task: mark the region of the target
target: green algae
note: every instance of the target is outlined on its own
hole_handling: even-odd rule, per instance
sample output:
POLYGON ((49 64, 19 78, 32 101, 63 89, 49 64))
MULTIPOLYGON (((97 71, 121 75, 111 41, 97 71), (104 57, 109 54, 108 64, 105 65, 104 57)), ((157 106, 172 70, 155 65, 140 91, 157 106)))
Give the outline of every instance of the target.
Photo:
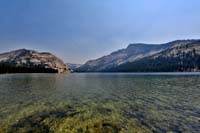
POLYGON ((132 132, 130 133, 139 132, 152 132, 144 127, 137 125, 136 119, 128 119, 121 114, 120 110, 115 108, 113 103, 99 104, 91 102, 91 104, 83 105, 76 105, 75 108, 72 106, 64 103, 57 106, 60 108, 54 109, 56 108, 51 108, 46 107, 43 111, 38 112, 34 112, 35 108, 32 109, 28 108, 22 112, 19 112, 19 116, 15 117, 12 117, 12 121, 7 122, 6 126, 0 128, 1 132, 16 133, 25 133, 29 132, 40 133, 46 133, 51 132, 62 133, 66 132, 67 133, 125 133, 132 132), (62 104, 62 109, 61 107, 62 104))

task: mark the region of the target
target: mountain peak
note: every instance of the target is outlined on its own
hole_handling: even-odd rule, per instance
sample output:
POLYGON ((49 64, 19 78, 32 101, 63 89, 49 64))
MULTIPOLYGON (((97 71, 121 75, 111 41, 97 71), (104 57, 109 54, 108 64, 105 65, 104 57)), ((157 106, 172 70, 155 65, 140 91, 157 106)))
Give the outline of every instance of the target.
POLYGON ((140 47, 151 46, 152 44, 139 43, 132 43, 128 45, 127 50, 129 48, 136 47, 140 47))
POLYGON ((18 49, 10 52, 24 52, 29 51, 33 51, 35 50, 31 50, 23 48, 22 49, 18 49))

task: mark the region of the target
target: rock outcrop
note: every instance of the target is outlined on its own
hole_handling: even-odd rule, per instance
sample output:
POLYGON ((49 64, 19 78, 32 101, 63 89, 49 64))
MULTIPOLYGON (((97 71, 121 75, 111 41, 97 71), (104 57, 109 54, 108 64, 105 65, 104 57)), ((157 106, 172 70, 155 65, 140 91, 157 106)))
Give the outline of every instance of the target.
POLYGON ((0 73, 42 73, 63 73, 70 72, 70 71, 66 65, 61 59, 50 53, 44 53, 46 52, 41 53, 33 50, 21 49, 19 50, 17 50, 1 54, 0 55, 0 73))

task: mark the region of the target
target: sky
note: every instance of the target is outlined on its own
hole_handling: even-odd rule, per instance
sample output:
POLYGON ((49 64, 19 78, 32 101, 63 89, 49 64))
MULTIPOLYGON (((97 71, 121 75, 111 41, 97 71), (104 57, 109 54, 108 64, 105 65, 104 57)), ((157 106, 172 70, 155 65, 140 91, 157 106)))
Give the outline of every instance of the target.
POLYGON ((119 49, 126 48, 131 43, 144 43, 155 44, 163 43, 179 39, 200 39, 200 0, 0 0, 0 53, 23 48, 36 50, 42 52, 50 52, 62 58, 65 62, 76 63, 84 63, 89 60, 97 58, 119 49))

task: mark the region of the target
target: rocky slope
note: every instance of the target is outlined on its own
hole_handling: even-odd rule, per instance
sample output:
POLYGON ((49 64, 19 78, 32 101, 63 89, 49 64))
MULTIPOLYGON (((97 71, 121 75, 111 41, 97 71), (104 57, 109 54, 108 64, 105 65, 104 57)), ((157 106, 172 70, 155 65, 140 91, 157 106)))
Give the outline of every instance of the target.
POLYGON ((110 55, 104 56, 98 59, 89 61, 80 67, 76 69, 76 71, 85 72, 91 72, 110 71, 114 71, 114 68, 117 72, 117 68, 118 68, 126 64, 129 64, 133 62, 136 62, 145 58, 148 57, 161 53, 166 50, 171 48, 175 47, 192 43, 193 43, 199 40, 179 40, 159 45, 153 44, 131 44, 125 49, 120 50, 112 53, 110 55))
POLYGON ((178 72, 183 72, 200 71, 200 41, 196 40, 198 41, 193 41, 189 43, 181 43, 163 51, 158 53, 151 56, 146 57, 136 61, 123 64, 114 68, 105 70, 105 71, 120 72, 178 72))
POLYGON ((29 72, 38 73, 61 73, 70 72, 68 68, 61 59, 50 53, 40 53, 36 51, 32 50, 20 49, 21 50, 17 50, 6 53, 0 54, 0 73, 25 73, 29 72))

